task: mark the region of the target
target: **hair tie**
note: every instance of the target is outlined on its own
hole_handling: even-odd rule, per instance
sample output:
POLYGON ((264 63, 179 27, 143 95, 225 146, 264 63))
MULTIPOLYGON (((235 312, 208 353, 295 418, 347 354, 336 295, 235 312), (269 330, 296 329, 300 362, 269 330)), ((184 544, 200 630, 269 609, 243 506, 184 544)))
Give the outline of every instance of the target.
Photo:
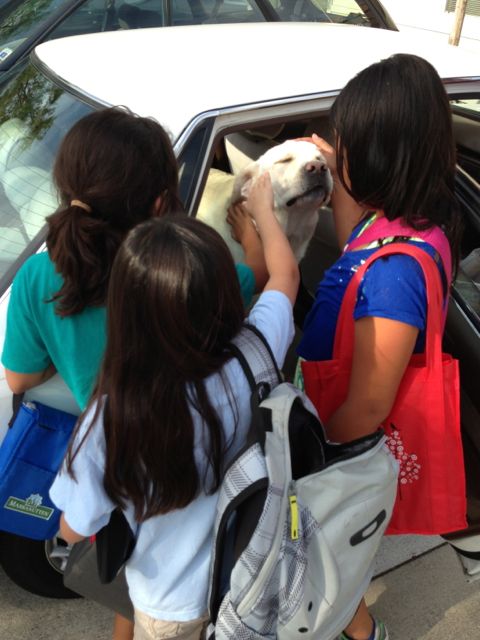
POLYGON ((92 208, 87 204, 79 200, 75 199, 74 199, 70 201, 70 206, 75 206, 79 207, 83 209, 88 213, 92 213, 92 208))

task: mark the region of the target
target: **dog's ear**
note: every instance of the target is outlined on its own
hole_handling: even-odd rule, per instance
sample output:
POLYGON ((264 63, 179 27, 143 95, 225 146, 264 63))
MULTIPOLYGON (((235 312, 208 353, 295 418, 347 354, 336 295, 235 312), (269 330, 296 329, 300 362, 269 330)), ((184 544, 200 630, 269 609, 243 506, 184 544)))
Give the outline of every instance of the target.
POLYGON ((232 193, 232 202, 234 203, 246 199, 253 182, 259 174, 259 168, 257 162, 253 162, 248 165, 236 176, 232 193))

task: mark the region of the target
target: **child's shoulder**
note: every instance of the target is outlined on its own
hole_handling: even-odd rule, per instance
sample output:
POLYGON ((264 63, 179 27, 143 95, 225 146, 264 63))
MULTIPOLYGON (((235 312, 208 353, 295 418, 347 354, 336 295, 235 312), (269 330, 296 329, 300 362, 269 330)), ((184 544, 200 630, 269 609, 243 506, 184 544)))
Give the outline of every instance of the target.
POLYGON ((17 281, 25 279, 41 279, 46 280, 57 279, 61 276, 56 272, 54 263, 50 259, 49 255, 46 251, 42 251, 33 255, 29 256, 20 268, 15 277, 17 281))

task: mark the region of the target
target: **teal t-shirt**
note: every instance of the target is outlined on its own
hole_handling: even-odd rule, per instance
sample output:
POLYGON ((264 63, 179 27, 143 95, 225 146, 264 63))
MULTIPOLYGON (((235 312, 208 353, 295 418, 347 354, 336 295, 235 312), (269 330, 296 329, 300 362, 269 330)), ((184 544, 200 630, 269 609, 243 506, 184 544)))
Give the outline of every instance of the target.
POLYGON ((13 282, 7 315, 7 325, 5 341, 2 356, 2 363, 6 369, 19 373, 34 373, 45 369, 51 362, 72 392, 81 409, 85 408, 92 390, 105 348, 106 338, 106 307, 91 307, 78 314, 62 318, 55 313, 55 303, 47 301, 62 287, 62 277, 55 271, 55 267, 46 251, 30 257, 19 270, 13 282))
MULTIPOLYGON (((19 270, 13 282, 7 315, 7 326, 2 358, 4 367, 17 373, 35 373, 43 370, 52 362, 73 394, 81 409, 85 409, 94 385, 106 344, 106 307, 91 307, 78 314, 62 318, 55 313, 55 304, 47 301, 61 288, 63 281, 46 251, 30 257, 19 270)), ((253 296, 255 284, 253 271, 246 265, 240 264, 236 267, 245 306, 249 305, 253 296)))
POLYGON ((253 296, 255 292, 255 279, 254 274, 252 270, 249 266, 242 263, 239 263, 235 265, 240 286, 242 298, 245 306, 247 309, 249 307, 252 301, 253 296))

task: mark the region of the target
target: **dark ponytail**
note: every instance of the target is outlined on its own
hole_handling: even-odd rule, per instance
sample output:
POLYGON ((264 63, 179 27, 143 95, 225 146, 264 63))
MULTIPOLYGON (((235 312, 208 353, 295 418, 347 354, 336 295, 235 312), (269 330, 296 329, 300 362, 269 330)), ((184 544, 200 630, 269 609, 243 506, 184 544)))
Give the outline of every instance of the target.
POLYGON ((57 271, 63 275, 64 283, 51 299, 56 302, 56 313, 61 316, 68 316, 79 312, 88 306, 99 306, 105 304, 108 282, 113 261, 123 236, 122 232, 110 228, 108 223, 87 213, 78 206, 70 206, 55 213, 47 219, 49 225, 48 246, 51 259, 55 263, 57 271))
POLYGON ((113 108, 95 112, 81 119, 66 135, 57 154, 53 172, 61 203, 59 210, 47 218, 48 229, 46 241, 49 254, 64 281, 62 287, 52 298, 56 305, 56 314, 67 316, 82 312, 86 307, 105 305, 107 287, 113 260, 120 245, 127 232, 139 223, 153 216, 179 209, 178 188, 178 168, 170 140, 164 129, 154 120, 137 116, 125 109, 113 108))

